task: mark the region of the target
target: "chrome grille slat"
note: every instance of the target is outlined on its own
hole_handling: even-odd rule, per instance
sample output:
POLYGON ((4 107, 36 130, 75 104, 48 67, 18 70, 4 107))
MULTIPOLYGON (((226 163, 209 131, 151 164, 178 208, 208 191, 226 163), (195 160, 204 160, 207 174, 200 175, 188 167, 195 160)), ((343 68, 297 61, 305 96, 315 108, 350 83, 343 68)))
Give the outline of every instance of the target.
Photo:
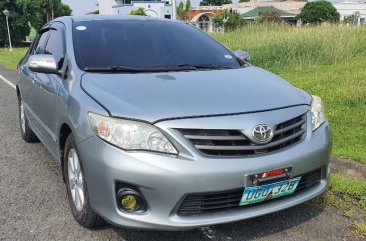
POLYGON ((305 120, 303 120, 290 126, 286 127, 282 129, 277 130, 274 134, 276 135, 279 134, 283 133, 292 129, 299 126, 303 125, 305 122, 305 120))
POLYGON ((302 131, 290 136, 271 143, 266 145, 246 146, 218 146, 200 145, 196 145, 194 146, 198 149, 213 150, 257 150, 270 148, 297 137, 303 135, 305 131, 306 130, 302 130, 302 131))
POLYGON ((245 136, 211 136, 193 135, 184 135, 184 137, 188 139, 205 140, 246 140, 245 136))
POLYGON ((304 114, 280 123, 275 126, 273 139, 268 144, 257 144, 252 141, 239 130, 226 129, 177 129, 181 135, 185 138, 200 152, 205 155, 214 156, 248 156, 261 155, 282 149, 293 145, 303 140, 306 134, 306 112, 304 114))

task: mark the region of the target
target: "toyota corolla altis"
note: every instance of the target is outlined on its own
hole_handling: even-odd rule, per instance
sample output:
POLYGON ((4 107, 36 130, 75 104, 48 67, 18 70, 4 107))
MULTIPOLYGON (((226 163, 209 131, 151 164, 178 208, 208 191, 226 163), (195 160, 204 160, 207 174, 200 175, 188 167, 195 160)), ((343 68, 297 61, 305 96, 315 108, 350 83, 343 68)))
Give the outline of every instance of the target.
POLYGON ((91 229, 106 221, 117 226, 151 229, 180 230, 252 218, 291 207, 311 199, 325 192, 329 182, 329 159, 332 142, 331 133, 321 99, 293 86, 276 75, 248 63, 248 54, 243 51, 232 52, 215 40, 195 27, 183 22, 142 17, 101 16, 61 17, 45 25, 19 65, 17 89, 21 135, 28 142, 41 141, 54 158, 61 164, 72 214, 81 225, 91 229))

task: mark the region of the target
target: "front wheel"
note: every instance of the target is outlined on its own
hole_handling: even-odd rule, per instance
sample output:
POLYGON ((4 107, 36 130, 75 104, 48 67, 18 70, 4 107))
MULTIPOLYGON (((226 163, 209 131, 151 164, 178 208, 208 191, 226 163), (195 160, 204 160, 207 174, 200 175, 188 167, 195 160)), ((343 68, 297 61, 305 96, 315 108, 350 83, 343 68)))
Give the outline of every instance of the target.
POLYGON ((85 174, 83 169, 82 164, 75 140, 72 134, 70 134, 67 139, 65 144, 64 157, 63 164, 64 162, 64 167, 66 186, 68 197, 69 202, 72 213, 76 221, 81 225, 85 227, 90 229, 98 227, 102 225, 103 221, 91 208, 87 186, 85 178, 85 174))
POLYGON ((25 111, 25 108, 23 102, 21 98, 20 97, 18 102, 19 112, 19 121, 22 139, 29 143, 37 142, 38 140, 37 136, 34 133, 30 127, 28 121, 25 111))

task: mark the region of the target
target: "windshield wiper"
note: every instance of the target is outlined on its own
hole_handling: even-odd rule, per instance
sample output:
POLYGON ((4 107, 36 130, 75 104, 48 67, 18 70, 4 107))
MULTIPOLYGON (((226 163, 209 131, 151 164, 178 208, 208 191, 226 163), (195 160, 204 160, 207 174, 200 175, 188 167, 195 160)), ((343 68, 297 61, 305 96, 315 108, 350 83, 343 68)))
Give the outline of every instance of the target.
POLYGON ((129 67, 123 66, 112 66, 108 67, 86 67, 85 66, 84 71, 91 72, 140 72, 143 70, 140 68, 129 67))
POLYGON ((89 72, 121 72, 132 73, 153 72, 157 72, 178 71, 185 71, 203 69, 230 69, 227 67, 211 64, 178 64, 178 65, 147 67, 138 68, 134 67, 122 66, 98 67, 86 67, 85 66, 84 71, 89 72))
POLYGON ((86 67, 85 66, 84 71, 91 72, 124 72, 131 73, 152 72, 156 72, 177 71, 194 70, 198 69, 196 67, 187 65, 188 66, 167 66, 147 67, 137 68, 133 67, 121 66, 101 67, 86 67))
POLYGON ((179 64, 176 66, 181 67, 189 67, 197 69, 230 69, 230 67, 221 66, 213 64, 179 64))

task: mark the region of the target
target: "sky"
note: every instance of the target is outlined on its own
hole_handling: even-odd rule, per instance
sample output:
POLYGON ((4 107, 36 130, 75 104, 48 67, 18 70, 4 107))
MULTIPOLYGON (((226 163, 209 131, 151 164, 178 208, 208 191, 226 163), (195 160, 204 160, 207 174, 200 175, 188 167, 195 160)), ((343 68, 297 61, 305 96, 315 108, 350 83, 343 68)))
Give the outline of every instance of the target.
MULTIPOLYGON (((72 8, 73 12, 73 15, 77 16, 78 15, 83 15, 90 12, 97 10, 97 6, 96 5, 98 2, 98 0, 62 0, 62 2, 68 5, 72 8)), ((198 6, 200 0, 191 0, 192 6, 198 6)), ((181 0, 176 0, 178 5, 181 0)), ((233 0, 233 2, 237 2, 239 0, 233 0)), ((184 3, 187 0, 183 0, 184 3)))
POLYGON ((78 15, 84 15, 87 13, 97 10, 97 6, 95 5, 99 2, 96 0, 62 0, 63 3, 69 5, 73 11, 73 15, 77 16, 78 15))

